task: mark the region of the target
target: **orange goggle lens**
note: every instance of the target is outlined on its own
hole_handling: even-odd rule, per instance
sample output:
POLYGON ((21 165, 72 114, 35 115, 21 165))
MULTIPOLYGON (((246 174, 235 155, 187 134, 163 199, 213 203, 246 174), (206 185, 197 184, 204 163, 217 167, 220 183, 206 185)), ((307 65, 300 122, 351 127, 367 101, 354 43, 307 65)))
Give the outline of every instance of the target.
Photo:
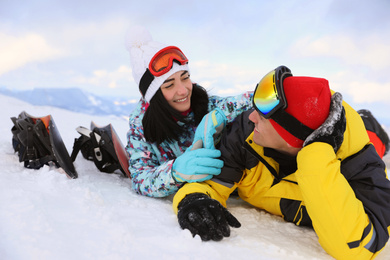
POLYGON ((187 57, 186 57, 180 49, 174 46, 169 46, 161 50, 153 56, 149 65, 149 69, 152 74, 153 75, 157 77, 162 75, 166 73, 171 69, 173 65, 173 61, 175 60, 181 64, 182 65, 186 64, 188 61, 187 57))

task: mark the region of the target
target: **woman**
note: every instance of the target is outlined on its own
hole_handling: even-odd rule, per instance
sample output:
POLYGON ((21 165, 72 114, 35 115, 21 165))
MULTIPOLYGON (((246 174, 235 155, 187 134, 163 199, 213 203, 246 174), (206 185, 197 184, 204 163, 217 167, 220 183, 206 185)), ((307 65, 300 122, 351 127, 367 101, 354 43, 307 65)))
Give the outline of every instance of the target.
MULTIPOLYGON (((129 164, 133 189, 140 194, 152 197, 164 197, 175 193, 184 180, 175 175, 175 167, 179 167, 184 164, 190 156, 183 156, 184 152, 192 145, 195 131, 203 116, 214 109, 221 109, 229 124, 238 115, 251 107, 251 93, 249 92, 233 97, 221 97, 213 96, 209 97, 205 89, 191 81, 188 65, 188 60, 178 47, 166 46, 160 43, 153 41, 148 31, 140 27, 136 27, 129 32, 126 44, 130 54, 134 80, 138 84, 142 97, 138 104, 130 116, 129 121, 130 128, 127 135, 128 142, 126 149, 130 155, 129 164)), ((213 150, 210 155, 214 164, 220 154, 218 150, 213 150)), ((214 169, 209 167, 211 173, 209 177, 197 180, 211 179, 214 169)), ((205 158, 204 162, 209 161, 205 158)))

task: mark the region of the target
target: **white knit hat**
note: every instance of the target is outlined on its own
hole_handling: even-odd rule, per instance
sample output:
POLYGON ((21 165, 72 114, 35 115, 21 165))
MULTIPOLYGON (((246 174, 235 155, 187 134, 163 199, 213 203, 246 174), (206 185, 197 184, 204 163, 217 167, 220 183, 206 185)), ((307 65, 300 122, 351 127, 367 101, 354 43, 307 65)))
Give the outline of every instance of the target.
MULTIPOLYGON (((147 29, 141 26, 135 26, 128 30, 125 41, 126 49, 129 51, 133 77, 136 83, 140 87, 140 83, 141 79, 148 68, 150 62, 154 55, 162 49, 169 46, 167 45, 153 41, 152 37, 147 29)), ((174 62, 171 70, 164 74, 158 77, 155 77, 147 88, 146 93, 145 91, 144 99, 149 103, 154 95, 158 90, 165 80, 175 73, 182 70, 189 71, 188 64, 180 65, 174 62)), ((142 93, 141 88, 140 91, 142 93)))

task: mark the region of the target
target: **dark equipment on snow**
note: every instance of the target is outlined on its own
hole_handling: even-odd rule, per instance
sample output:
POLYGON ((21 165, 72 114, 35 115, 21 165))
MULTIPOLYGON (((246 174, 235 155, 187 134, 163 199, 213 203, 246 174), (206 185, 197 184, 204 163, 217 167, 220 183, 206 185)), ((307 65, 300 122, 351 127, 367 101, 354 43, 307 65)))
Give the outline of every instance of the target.
POLYGON ((93 161, 99 170, 106 173, 113 173, 117 170, 121 171, 125 177, 130 177, 129 166, 129 157, 122 144, 115 130, 111 124, 109 124, 103 127, 99 127, 93 122, 91 122, 91 130, 81 126, 76 129, 81 135, 80 137, 75 139, 73 150, 71 157, 72 161, 76 160, 77 155, 80 150, 85 159, 93 161))
POLYGON ((11 130, 13 134, 12 142, 15 152, 18 152, 20 162, 24 162, 24 167, 31 169, 38 169, 46 165, 53 165, 58 168, 62 168, 68 177, 74 179, 78 177, 77 173, 59 132, 51 115, 49 115, 42 117, 33 117, 24 111, 19 114, 18 118, 12 117, 11 119, 14 124, 11 130))
MULTIPOLYGON (((367 131, 370 132, 374 133, 380 140, 383 144, 384 145, 384 149, 383 154, 380 155, 383 156, 387 154, 390 148, 390 141, 387 133, 386 132, 375 118, 370 111, 365 109, 362 109, 357 111, 361 117, 363 121, 367 131)), ((376 147, 380 144, 375 144, 376 147)))

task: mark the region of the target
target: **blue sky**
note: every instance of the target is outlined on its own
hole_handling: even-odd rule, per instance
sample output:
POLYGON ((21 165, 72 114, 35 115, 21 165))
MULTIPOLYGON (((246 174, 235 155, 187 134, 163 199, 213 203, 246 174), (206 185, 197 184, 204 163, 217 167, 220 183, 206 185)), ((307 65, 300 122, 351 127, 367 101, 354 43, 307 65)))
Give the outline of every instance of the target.
POLYGON ((210 93, 224 96, 237 94, 247 90, 253 90, 256 83, 269 71, 282 64, 289 67, 294 75, 323 77, 329 80, 331 88, 342 93, 345 100, 357 109, 370 108, 378 118, 390 121, 388 113, 390 90, 390 16, 390 0, 372 0, 368 1, 346 0, 305 1, 301 0, 251 1, 190 0, 184 1, 113 0, 109 1, 39 0, 0 0, 0 86, 15 89, 78 87, 97 94, 119 96, 137 99, 141 96, 132 78, 129 55, 123 43, 127 29, 134 25, 144 25, 156 41, 180 47, 189 59, 192 80, 207 88, 210 93))

